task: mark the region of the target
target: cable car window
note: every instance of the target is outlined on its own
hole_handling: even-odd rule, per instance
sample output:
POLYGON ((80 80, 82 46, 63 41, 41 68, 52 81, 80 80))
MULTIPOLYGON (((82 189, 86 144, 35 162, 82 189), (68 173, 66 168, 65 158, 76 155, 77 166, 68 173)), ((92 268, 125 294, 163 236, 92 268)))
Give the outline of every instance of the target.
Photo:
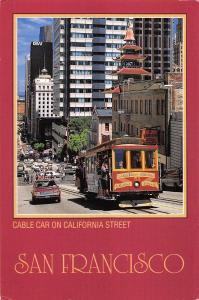
POLYGON ((126 169, 126 151, 122 149, 118 149, 116 150, 115 151, 115 168, 118 169, 126 169))
POLYGON ((130 151, 130 156, 131 168, 134 169, 134 168, 137 169, 142 168, 142 162, 141 151, 130 151))
POLYGON ((155 151, 145 151, 145 168, 153 168, 157 167, 155 165, 155 151))

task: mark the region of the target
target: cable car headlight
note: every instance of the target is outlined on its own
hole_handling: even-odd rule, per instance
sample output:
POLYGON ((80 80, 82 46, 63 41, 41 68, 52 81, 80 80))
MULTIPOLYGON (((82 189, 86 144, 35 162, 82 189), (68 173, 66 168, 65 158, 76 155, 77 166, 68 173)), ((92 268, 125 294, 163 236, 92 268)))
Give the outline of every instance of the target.
POLYGON ((137 188, 140 186, 140 183, 137 181, 134 182, 134 187, 137 188))

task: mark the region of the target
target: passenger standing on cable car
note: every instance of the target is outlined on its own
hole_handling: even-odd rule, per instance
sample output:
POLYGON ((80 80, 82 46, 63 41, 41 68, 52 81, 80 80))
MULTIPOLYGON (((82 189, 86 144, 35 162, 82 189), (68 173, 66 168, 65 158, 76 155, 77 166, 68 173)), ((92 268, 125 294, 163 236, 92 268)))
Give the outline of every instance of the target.
POLYGON ((78 177, 79 181, 79 188, 80 192, 84 192, 86 187, 86 182, 85 169, 85 165, 83 161, 84 160, 80 160, 78 167, 76 171, 76 177, 78 177))
POLYGON ((101 169, 101 181, 103 196, 106 197, 110 197, 109 190, 109 172, 108 163, 107 159, 105 159, 102 164, 101 169))

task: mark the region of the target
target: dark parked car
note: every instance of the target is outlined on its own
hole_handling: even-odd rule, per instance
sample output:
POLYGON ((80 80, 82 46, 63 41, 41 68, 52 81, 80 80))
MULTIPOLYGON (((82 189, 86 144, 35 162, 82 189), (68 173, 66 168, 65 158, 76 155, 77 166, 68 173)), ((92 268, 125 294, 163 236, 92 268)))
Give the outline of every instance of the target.
POLYGON ((162 188, 163 190, 167 188, 174 188, 176 190, 182 190, 183 188, 183 170, 181 168, 177 168, 175 169, 170 169, 166 170, 162 176, 161 180, 162 184, 162 188))
POLYGON ((17 169, 17 177, 22 177, 24 174, 24 165, 22 164, 18 164, 17 169))
POLYGON ((57 201, 55 202, 60 202, 61 200, 61 193, 60 189, 54 180, 44 179, 46 180, 38 180, 34 182, 32 193, 32 203, 34 203, 38 200, 49 200, 51 199, 57 201))

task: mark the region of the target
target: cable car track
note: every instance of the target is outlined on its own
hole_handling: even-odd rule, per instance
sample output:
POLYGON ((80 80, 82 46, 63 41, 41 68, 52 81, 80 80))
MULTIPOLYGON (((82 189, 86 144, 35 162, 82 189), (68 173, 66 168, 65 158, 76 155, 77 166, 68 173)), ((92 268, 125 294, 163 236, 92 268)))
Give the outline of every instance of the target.
POLYGON ((178 200, 170 198, 159 198, 155 199, 155 201, 154 199, 151 201, 156 202, 154 201, 158 202, 158 201, 163 202, 167 202, 172 203, 170 202, 177 204, 178 205, 182 205, 183 203, 183 201, 182 200, 178 200))
MULTIPOLYGON (((126 213, 129 215, 133 214, 134 215, 141 215, 143 212, 145 216, 146 215, 157 215, 159 214, 170 215, 173 213, 166 211, 166 209, 175 209, 173 210, 179 209, 172 206, 174 205, 178 207, 183 204, 183 201, 170 198, 159 198, 157 199, 152 199, 152 204, 155 204, 153 205, 158 206, 157 208, 153 206, 146 209, 143 208, 138 206, 137 207, 119 208, 117 210, 113 209, 115 215, 117 211, 118 213, 119 214, 122 210, 125 214, 126 213), (162 203, 164 208, 165 207, 165 210, 164 210, 159 209, 161 206, 162 203), (166 206, 164 206, 164 202, 166 204, 170 203, 172 205, 166 206)), ((78 198, 86 199, 85 195, 80 193, 77 191, 72 191, 71 189, 63 187, 61 187, 61 190, 65 193, 71 194, 72 195, 80 197, 78 198)), ((110 212, 111 214, 111 209, 110 212)))

